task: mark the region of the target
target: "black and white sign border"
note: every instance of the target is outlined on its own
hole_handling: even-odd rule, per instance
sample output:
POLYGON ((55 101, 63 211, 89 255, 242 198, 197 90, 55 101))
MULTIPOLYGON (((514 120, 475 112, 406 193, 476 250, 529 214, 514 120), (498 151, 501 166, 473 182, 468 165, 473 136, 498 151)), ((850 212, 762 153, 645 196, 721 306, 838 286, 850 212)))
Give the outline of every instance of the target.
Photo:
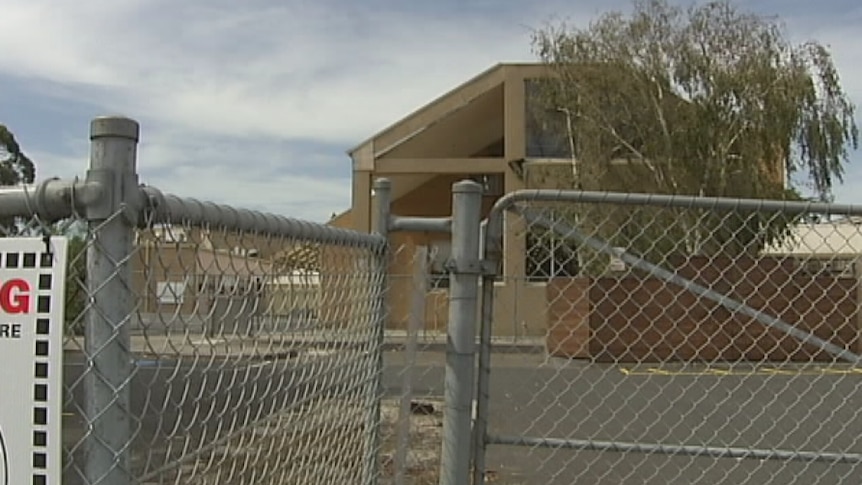
MULTIPOLYGON (((54 283, 54 254, 50 252, 5 252, 0 255, 3 269, 11 270, 38 271, 38 282, 35 294, 36 301, 35 310, 35 345, 32 350, 33 360, 32 365, 34 381, 32 393, 32 411, 31 422, 33 427, 32 442, 32 485, 46 485, 48 481, 47 469, 48 465, 49 433, 48 427, 49 411, 47 402, 53 391, 50 389, 49 372, 60 372, 61 369, 50 369, 50 358, 53 352, 62 352, 62 349, 52 349, 50 343, 51 331, 58 331, 62 322, 51 322, 52 291, 54 283)), ((58 435, 49 439, 60 439, 58 435)))

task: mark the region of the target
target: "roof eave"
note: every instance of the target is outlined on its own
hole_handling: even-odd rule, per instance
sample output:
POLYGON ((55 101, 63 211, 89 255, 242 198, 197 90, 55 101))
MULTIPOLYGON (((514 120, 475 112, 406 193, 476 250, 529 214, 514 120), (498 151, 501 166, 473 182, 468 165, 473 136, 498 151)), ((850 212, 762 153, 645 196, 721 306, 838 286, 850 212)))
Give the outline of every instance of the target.
POLYGON ((484 71, 476 75, 452 89, 442 94, 436 98, 411 112, 400 120, 386 127, 347 151, 347 155, 353 157, 356 152, 374 142, 374 140, 387 133, 393 130, 410 118, 420 115, 424 110, 428 110, 454 96, 471 84, 479 82, 484 78, 492 76, 498 73, 502 73, 507 67, 517 65, 509 63, 497 63, 484 71))

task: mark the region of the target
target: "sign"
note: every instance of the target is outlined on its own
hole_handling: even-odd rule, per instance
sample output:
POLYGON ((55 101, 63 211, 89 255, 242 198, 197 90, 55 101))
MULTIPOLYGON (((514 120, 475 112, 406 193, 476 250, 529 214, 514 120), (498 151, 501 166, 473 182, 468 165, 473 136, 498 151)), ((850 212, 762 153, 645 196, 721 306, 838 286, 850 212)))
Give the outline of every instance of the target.
MULTIPOLYGON (((619 256, 615 255, 611 255, 608 269, 613 272, 621 272, 626 270, 626 263, 619 256)), ((613 248, 620 253, 624 253, 626 249, 622 247, 617 247, 613 248)))
POLYGON ((158 282, 156 292, 159 303, 166 304, 182 304, 184 300, 184 295, 186 286, 186 282, 158 282))
POLYGON ((47 242, 40 238, 0 238, 0 485, 59 485, 61 481, 61 455, 62 402, 63 312, 67 242, 65 238, 53 237, 47 242))

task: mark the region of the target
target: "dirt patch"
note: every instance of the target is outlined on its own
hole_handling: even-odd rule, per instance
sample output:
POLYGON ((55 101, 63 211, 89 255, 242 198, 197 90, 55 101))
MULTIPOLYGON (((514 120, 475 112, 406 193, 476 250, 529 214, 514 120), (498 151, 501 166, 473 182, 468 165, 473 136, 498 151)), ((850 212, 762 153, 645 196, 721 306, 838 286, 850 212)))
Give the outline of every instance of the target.
POLYGON ((385 399, 381 405, 382 470, 381 485, 395 484, 398 473, 403 473, 405 485, 434 485, 438 484, 442 432, 443 404, 442 400, 422 399, 412 401, 408 415, 409 421, 409 429, 406 452, 401 454, 404 458, 403 465, 399 463, 399 433, 403 423, 400 410, 401 404, 400 399, 385 399))

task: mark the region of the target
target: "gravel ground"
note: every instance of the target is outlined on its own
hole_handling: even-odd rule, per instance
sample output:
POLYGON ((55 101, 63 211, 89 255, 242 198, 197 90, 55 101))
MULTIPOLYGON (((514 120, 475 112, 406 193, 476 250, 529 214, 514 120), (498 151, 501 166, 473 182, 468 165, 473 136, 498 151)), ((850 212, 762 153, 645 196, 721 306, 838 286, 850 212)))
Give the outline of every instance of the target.
MULTIPOLYGON (((438 481, 438 474, 441 446, 442 420, 442 401, 438 400, 423 399, 413 401, 414 405, 409 417, 410 425, 403 485, 436 485, 438 481)), ((396 484, 397 469, 396 464, 399 438, 400 412, 400 399, 385 399, 382 404, 381 415, 382 423, 382 451, 381 455, 383 474, 381 485, 396 484)))

